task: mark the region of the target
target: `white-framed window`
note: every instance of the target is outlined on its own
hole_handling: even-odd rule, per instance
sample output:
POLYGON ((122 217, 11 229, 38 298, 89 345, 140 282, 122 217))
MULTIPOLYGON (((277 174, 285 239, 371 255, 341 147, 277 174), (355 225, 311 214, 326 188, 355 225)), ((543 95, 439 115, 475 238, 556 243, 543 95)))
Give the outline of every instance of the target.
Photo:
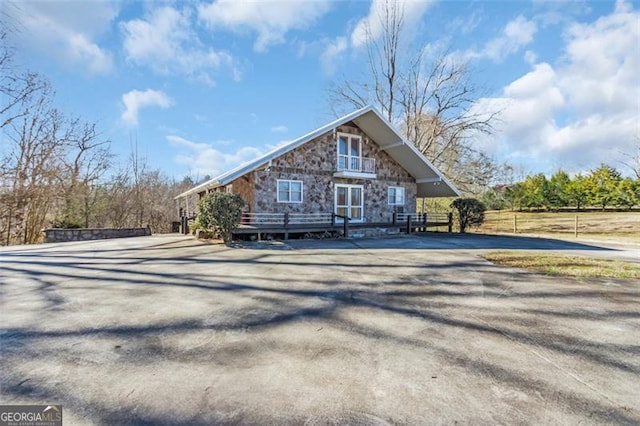
POLYGON ((402 187, 393 187, 393 186, 388 188, 388 205, 405 205, 405 189, 402 187))
POLYGON ((277 202, 282 203, 301 203, 303 199, 303 182, 296 180, 277 180, 277 202))
POLYGON ((338 164, 338 170, 349 170, 360 171, 362 166, 361 164, 362 158, 362 138, 357 135, 342 133, 337 133, 337 140, 338 164))

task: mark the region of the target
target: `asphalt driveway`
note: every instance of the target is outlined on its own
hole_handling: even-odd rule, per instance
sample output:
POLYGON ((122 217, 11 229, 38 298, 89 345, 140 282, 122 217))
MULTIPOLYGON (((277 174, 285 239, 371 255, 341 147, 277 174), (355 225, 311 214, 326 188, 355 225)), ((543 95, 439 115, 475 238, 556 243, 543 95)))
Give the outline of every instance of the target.
POLYGON ((617 250, 550 240, 506 239, 502 237, 459 237, 442 234, 377 240, 327 241, 251 244, 232 248, 204 244, 185 237, 167 236, 6 248, 0 250, 0 403, 62 403, 66 424, 216 424, 220 423, 285 424, 469 424, 596 424, 600 423, 637 424, 640 420, 640 282, 627 280, 582 280, 553 278, 493 265, 476 256, 478 250, 520 248, 590 253, 600 256, 633 258, 635 249, 617 250))

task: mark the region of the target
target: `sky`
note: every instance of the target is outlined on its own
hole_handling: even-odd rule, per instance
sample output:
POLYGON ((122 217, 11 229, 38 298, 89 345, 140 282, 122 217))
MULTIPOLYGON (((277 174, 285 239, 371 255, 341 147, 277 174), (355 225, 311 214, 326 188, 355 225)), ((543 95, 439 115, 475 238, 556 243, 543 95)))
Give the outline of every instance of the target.
MULTIPOLYGON (((22 1, 13 3, 3 0, 0 7, 19 24, 12 37, 17 65, 48 77, 56 91, 56 102, 64 111, 96 123, 103 137, 110 140, 115 153, 126 159, 134 141, 150 166, 176 178, 214 176, 334 120, 327 90, 340 81, 361 79, 367 60, 363 29, 368 21, 373 38, 379 36, 376 14, 381 6, 381 1, 256 1, 212 0, 192 1, 22 1)), ((622 170, 624 154, 631 154, 640 144, 640 4, 636 1, 427 1, 405 1, 409 44, 424 47, 426 52, 447 50, 452 58, 468 61, 474 86, 482 89, 473 107, 475 112, 501 111, 494 135, 479 135, 472 143, 501 162, 507 162, 529 173, 552 173, 561 168, 573 173, 591 170, 604 161, 622 170)))

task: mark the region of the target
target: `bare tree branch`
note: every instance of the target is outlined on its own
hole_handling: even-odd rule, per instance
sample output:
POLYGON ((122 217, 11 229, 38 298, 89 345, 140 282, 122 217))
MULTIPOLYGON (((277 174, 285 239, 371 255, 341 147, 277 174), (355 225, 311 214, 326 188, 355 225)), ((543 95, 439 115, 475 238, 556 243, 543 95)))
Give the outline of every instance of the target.
MULTIPOLYGON (((336 111, 340 105, 363 106, 372 100, 391 123, 399 124, 408 139, 451 179, 462 187, 470 187, 465 184, 470 170, 482 163, 490 171, 495 171, 490 158, 469 147, 473 144, 473 138, 481 134, 492 134, 499 111, 478 112, 474 108, 479 95, 477 88, 470 82, 470 69, 467 63, 455 62, 447 50, 438 55, 427 54, 427 45, 422 45, 417 50, 408 48, 405 38, 405 20, 403 3, 391 0, 386 0, 377 18, 382 33, 374 35, 368 22, 365 28, 365 36, 367 48, 368 74, 364 82, 345 81, 331 90, 332 110, 336 111)), ((480 182, 479 174, 475 172, 474 182, 480 182)))

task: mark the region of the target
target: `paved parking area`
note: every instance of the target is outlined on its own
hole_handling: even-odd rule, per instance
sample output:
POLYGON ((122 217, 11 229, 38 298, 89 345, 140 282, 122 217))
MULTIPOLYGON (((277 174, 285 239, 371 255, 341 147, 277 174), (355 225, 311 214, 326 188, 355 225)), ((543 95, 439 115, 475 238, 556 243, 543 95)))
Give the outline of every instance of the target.
POLYGON ((326 241, 250 244, 232 248, 201 243, 185 237, 169 236, 18 247, 0 249, 0 403, 62 403, 66 424, 341 424, 472 423, 579 424, 637 424, 640 420, 640 282, 627 280, 584 280, 553 278, 495 266, 476 256, 479 250, 519 248, 566 251, 633 259, 636 248, 609 250, 589 245, 543 240, 437 234, 376 240, 326 241))

